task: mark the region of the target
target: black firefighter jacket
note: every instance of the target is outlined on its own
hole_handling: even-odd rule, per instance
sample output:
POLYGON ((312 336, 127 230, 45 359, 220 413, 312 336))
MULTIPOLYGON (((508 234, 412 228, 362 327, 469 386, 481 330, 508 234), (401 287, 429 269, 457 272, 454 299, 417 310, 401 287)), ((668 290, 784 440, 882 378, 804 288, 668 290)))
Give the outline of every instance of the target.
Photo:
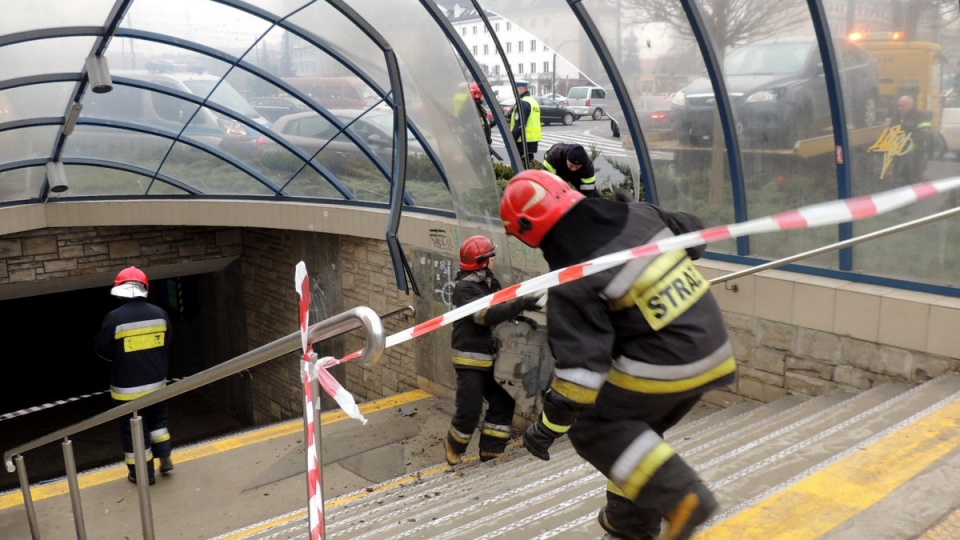
MULTIPOLYGON (((563 401, 574 410, 550 411, 551 421, 572 425, 577 410, 590 405, 605 382, 629 391, 647 394, 693 394, 734 381, 736 366, 719 307, 709 290, 710 285, 691 262, 703 254, 705 246, 698 247, 635 259, 623 265, 552 288, 549 293, 547 319, 550 347, 557 363, 553 388, 566 389, 563 401)), ((601 199, 584 199, 562 217, 540 245, 551 270, 557 269, 683 233, 703 229, 702 221, 692 214, 666 211, 647 203, 625 203, 601 199)))
POLYGON ((171 329, 169 317, 164 310, 141 298, 128 299, 119 307, 107 314, 95 339, 96 354, 112 363, 110 384, 112 397, 117 400, 128 401, 165 387, 168 372, 171 329))
MULTIPOLYGON (((455 368, 468 368, 486 370, 492 370, 496 353, 496 344, 492 334, 495 325, 518 316, 524 310, 524 299, 520 298, 489 307, 453 323, 451 346, 453 350, 453 360, 455 368)), ((457 281, 452 297, 452 302, 456 308, 462 306, 500 290, 501 286, 494 274, 488 268, 477 271, 460 271, 456 277, 457 281)))

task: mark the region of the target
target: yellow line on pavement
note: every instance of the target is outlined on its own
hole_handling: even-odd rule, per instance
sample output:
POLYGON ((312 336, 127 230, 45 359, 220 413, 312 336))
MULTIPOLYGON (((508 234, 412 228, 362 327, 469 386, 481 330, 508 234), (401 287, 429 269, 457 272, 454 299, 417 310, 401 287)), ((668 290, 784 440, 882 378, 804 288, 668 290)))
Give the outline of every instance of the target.
MULTIPOLYGON (((257 443, 271 440, 296 433, 304 433, 304 419, 296 419, 277 424, 181 450, 175 450, 175 456, 178 463, 193 460, 257 443)), ((358 405, 362 414, 370 414, 434 396, 421 390, 416 390, 358 405)), ((78 482, 80 490, 120 479, 125 479, 128 473, 126 465, 120 464, 116 466, 78 475, 78 482)), ((64 479, 52 483, 31 487, 31 497, 35 502, 41 500, 69 493, 68 482, 64 479)), ((19 490, 0 496, 0 510, 24 504, 22 494, 19 490)), ((338 410, 321 414, 321 425, 326 425, 345 420, 350 417, 338 410)))
POLYGON ((879 501, 939 459, 960 445, 960 399, 943 408, 779 492, 775 495, 697 535, 696 540, 788 539, 810 540, 821 536, 879 501))

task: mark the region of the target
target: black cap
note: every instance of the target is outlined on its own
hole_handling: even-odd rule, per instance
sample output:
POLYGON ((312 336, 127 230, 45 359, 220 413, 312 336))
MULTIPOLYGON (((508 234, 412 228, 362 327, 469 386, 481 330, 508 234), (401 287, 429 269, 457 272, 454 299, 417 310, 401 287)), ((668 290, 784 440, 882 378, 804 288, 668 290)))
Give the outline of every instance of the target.
POLYGON ((583 146, 579 145, 575 145, 566 150, 565 159, 571 163, 578 165, 583 165, 588 161, 589 157, 583 146))

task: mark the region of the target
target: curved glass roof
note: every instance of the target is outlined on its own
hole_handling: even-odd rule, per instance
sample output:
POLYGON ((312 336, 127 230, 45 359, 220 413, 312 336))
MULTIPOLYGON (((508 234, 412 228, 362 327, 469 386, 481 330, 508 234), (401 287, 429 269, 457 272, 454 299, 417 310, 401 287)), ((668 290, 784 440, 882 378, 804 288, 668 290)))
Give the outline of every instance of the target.
MULTIPOLYGON (((650 202, 700 214, 710 226, 739 222, 816 202, 876 192, 898 184, 960 175, 951 141, 960 67, 960 25, 956 0, 819 0, 508 0, 50 0, 43 2, 0 1, 5 13, 0 29, 0 206, 108 198, 289 200, 384 207, 392 212, 387 240, 395 239, 402 209, 418 209, 456 217, 462 225, 499 224, 495 167, 467 91, 469 80, 480 82, 502 139, 511 137, 492 90, 528 78, 535 92, 566 94, 576 86, 600 86, 607 92, 603 114, 618 125, 627 159, 595 155, 618 173, 601 180, 609 187, 627 187, 650 202), (933 141, 924 170, 911 177, 900 171, 884 137, 901 95, 910 95, 933 122, 933 141), (642 98, 660 96, 672 103, 658 117, 669 119, 669 130, 653 124, 642 98)), ((960 261, 946 247, 957 225, 947 222, 806 261, 819 272, 928 283, 954 290, 960 261)), ((743 262, 775 259, 869 232, 916 215, 915 210, 871 222, 727 241, 710 246, 712 256, 743 262)), ((515 170, 524 167, 514 146, 508 143, 500 157, 515 170)))

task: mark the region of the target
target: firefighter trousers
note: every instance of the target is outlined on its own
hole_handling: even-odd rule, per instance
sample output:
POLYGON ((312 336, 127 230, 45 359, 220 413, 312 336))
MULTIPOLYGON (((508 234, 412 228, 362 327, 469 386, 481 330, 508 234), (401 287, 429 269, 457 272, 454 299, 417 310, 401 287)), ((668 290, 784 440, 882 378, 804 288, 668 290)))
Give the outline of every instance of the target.
POLYGON ((515 400, 494 378, 492 370, 484 370, 464 368, 456 368, 457 388, 455 401, 456 411, 451 423, 451 428, 460 434, 455 438, 457 450, 462 453, 481 420, 484 402, 488 404, 479 441, 479 449, 481 453, 501 454, 509 440, 515 405, 515 400))

